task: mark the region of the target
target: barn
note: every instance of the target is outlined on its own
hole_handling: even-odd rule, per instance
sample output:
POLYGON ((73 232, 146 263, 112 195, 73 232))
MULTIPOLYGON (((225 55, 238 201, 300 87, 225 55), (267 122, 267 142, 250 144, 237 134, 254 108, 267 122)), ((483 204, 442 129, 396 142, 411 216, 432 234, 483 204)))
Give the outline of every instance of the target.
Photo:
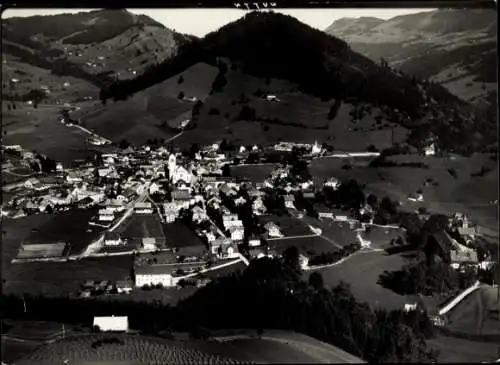
POLYGON ((96 331, 111 332, 128 332, 129 328, 128 316, 103 316, 101 317, 94 317, 93 327, 96 331))

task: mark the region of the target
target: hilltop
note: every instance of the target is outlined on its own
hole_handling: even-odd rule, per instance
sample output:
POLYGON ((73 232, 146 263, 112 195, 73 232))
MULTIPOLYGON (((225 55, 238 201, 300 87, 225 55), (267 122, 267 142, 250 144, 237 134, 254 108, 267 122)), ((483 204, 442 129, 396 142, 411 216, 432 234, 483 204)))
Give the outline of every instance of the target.
POLYGON ((386 20, 374 18, 343 18, 334 22, 324 31, 348 42, 352 49, 376 61, 384 58, 392 66, 408 74, 430 79, 446 87, 450 92, 464 100, 476 103, 482 99, 491 103, 496 100, 497 64, 497 15, 495 9, 442 9, 434 11, 399 16, 386 20))
MULTIPOLYGON (((330 136, 324 130, 330 130, 339 114, 351 114, 350 121, 356 122, 366 117, 381 127, 368 127, 363 133, 369 136, 373 130, 396 125, 409 130, 414 145, 423 145, 433 134, 438 140, 439 147, 444 150, 474 150, 485 146, 485 136, 490 136, 479 123, 474 123, 470 117, 470 106, 435 83, 404 75, 385 64, 379 64, 353 51, 346 42, 305 25, 292 17, 274 13, 253 12, 236 21, 225 26, 201 39, 187 44, 177 56, 152 67, 143 74, 133 79, 117 82, 101 90, 101 98, 104 104, 110 99, 125 100, 135 94, 140 95, 149 88, 179 78, 183 72, 200 63, 206 63, 219 68, 203 110, 209 111, 208 104, 216 103, 236 105, 235 99, 240 99, 252 109, 256 109, 255 103, 261 103, 262 96, 272 92, 272 81, 290 85, 281 91, 285 100, 296 107, 314 108, 312 114, 298 110, 285 121, 267 111, 270 107, 258 112, 232 117, 233 110, 217 107, 221 115, 229 115, 227 123, 222 122, 223 118, 218 117, 218 128, 233 128, 233 124, 249 126, 249 121, 277 125, 279 130, 272 139, 277 139, 279 134, 300 136, 304 129, 320 128, 323 139, 343 137, 332 130, 330 136), (309 121, 322 114, 323 124, 309 121), (253 90, 248 90, 248 84, 240 81, 251 78, 253 90), (296 98, 302 99, 303 103, 296 102, 296 98), (294 133, 285 133, 293 129, 294 133)), ((202 111, 196 124, 200 131, 214 130, 215 125, 206 121, 202 111)), ((351 130, 362 128, 353 125, 351 130)))
POLYGON ((141 73, 150 65, 173 56, 183 44, 190 41, 193 37, 180 34, 143 15, 135 15, 125 10, 98 10, 96 11, 48 16, 37 16, 21 18, 9 18, 2 21, 2 44, 4 53, 16 57, 18 61, 50 70, 53 74, 82 78, 97 85, 104 84, 115 78, 128 78, 141 73))

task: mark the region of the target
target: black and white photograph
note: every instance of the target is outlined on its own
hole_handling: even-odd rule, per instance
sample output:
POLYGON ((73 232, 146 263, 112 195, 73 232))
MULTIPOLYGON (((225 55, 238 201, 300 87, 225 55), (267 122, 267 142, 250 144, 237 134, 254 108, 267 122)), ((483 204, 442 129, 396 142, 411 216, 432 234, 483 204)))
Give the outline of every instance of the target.
POLYGON ((216 8, 198 3, 180 8, 35 8, 12 6, 2 9, 1 86, 1 158, 1 365, 75 364, 82 365, 182 364, 453 363, 500 363, 500 261, 499 222, 497 2, 449 6, 421 1, 421 7, 398 6, 397 2, 367 6, 343 4, 289 8, 274 2, 258 3, 229 2, 216 8))

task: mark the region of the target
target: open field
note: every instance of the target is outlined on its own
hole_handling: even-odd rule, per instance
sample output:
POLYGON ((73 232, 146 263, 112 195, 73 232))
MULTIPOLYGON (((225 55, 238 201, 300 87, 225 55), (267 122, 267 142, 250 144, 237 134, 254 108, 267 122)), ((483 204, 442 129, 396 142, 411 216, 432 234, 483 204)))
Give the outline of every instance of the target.
POLYGON ((439 351, 438 362, 443 363, 454 363, 458 362, 469 363, 478 363, 482 361, 488 362, 492 362, 498 359, 498 345, 494 343, 481 342, 455 338, 442 335, 438 335, 438 337, 427 341, 429 346, 439 351))
POLYGON ((49 223, 52 217, 51 215, 45 214, 37 214, 13 220, 9 219, 2 219, 2 237, 1 241, 2 255, 2 276, 11 264, 11 260, 15 258, 17 254, 22 242, 31 234, 32 230, 49 223))
POLYGON ((400 255, 388 255, 384 252, 367 251, 356 253, 344 262, 338 265, 322 269, 309 271, 304 274, 306 280, 312 272, 318 272, 322 275, 326 287, 330 287, 338 285, 340 281, 344 281, 350 285, 353 294, 358 301, 363 302, 367 302, 370 306, 390 309, 402 309, 407 301, 405 297, 397 294, 390 290, 384 288, 378 284, 379 277, 385 270, 389 271, 398 270, 407 263, 406 259, 400 255))
POLYGON ((14 145, 18 144, 27 150, 40 152, 58 161, 62 162, 64 166, 69 167, 75 159, 83 159, 87 157, 93 156, 93 152, 87 147, 86 140, 89 135, 77 128, 65 126, 57 121, 61 107, 59 106, 39 106, 36 110, 31 106, 19 104, 16 110, 12 110, 8 111, 4 102, 2 106, 2 117, 3 143, 6 145, 14 145))
POLYGON ((217 364, 240 363, 235 360, 229 359, 211 352, 203 352, 188 343, 143 336, 130 336, 122 334, 96 334, 76 337, 44 346, 17 363, 21 364, 49 364, 60 363, 67 358, 70 363, 124 361, 131 363, 165 364, 170 363, 198 363, 217 364), (99 340, 116 339, 115 343, 105 343, 100 346, 94 344, 99 340))
POLYGON ((94 208, 87 210, 76 210, 50 215, 51 219, 46 223, 30 233, 26 240, 28 243, 38 243, 42 244, 47 243, 64 242, 68 244, 68 253, 72 255, 81 254, 92 241, 98 237, 102 230, 95 226, 88 225, 89 220, 96 212, 94 208))
POLYGON ((129 279, 133 263, 133 259, 131 255, 123 255, 125 256, 104 257, 83 259, 78 261, 60 262, 35 262, 11 264, 7 268, 3 267, 3 273, 2 278, 5 282, 2 289, 7 293, 27 293, 31 294, 42 293, 45 295, 58 295, 72 293, 79 289, 82 283, 86 280, 106 280, 115 281, 129 279))
POLYGON ((280 254, 282 254, 287 248, 292 247, 296 247, 300 252, 309 256, 316 255, 324 252, 328 252, 338 250, 336 246, 330 242, 319 236, 312 236, 310 237, 297 238, 289 239, 280 239, 269 241, 269 247, 273 250, 280 254))
POLYGON ((357 242, 357 237, 356 239, 357 232, 350 228, 349 223, 345 222, 335 222, 329 219, 325 219, 315 224, 313 222, 313 226, 318 227, 322 229, 322 235, 332 240, 341 246, 345 246, 354 242, 357 242))
POLYGON ((259 220, 263 226, 269 222, 273 222, 280 227, 280 231, 285 237, 292 236, 296 236, 309 235, 313 233, 305 223, 298 219, 292 216, 288 216, 284 215, 280 216, 274 215, 267 215, 259 217, 259 220))
POLYGON ((127 239, 129 244, 138 244, 142 243, 142 237, 151 237, 155 238, 158 244, 164 245, 165 241, 165 236, 163 230, 162 224, 159 218, 156 214, 152 215, 144 215, 134 214, 117 232, 121 234, 122 237, 127 239))
POLYGON ((175 248, 198 246, 204 246, 204 242, 192 231, 181 221, 178 220, 172 224, 164 225, 164 231, 166 239, 166 246, 170 248, 171 247, 177 247, 175 248))
POLYGON ((230 170, 231 170, 231 176, 238 178, 244 178, 249 180, 255 183, 262 182, 268 177, 275 167, 275 165, 250 165, 232 166, 230 170))
POLYGON ((131 301, 145 303, 155 303, 159 301, 164 305, 175 305, 180 301, 194 294, 198 288, 194 286, 187 286, 183 288, 174 287, 176 288, 165 288, 148 290, 136 289, 129 294, 117 294, 106 296, 96 297, 97 300, 105 300, 131 301))
POLYGON ((498 289, 491 287, 482 287, 469 295, 446 315, 449 321, 446 327, 452 333, 463 334, 467 334, 475 336, 479 339, 483 336, 486 338, 492 338, 496 336, 500 342, 500 335, 499 330, 500 326, 498 314, 499 309, 498 300, 498 289))

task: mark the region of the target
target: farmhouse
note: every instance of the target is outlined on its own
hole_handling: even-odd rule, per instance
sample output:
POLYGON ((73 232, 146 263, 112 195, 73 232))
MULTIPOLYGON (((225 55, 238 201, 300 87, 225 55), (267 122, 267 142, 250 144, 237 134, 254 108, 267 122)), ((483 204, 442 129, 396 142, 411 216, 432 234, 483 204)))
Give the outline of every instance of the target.
POLYGON ((157 249, 156 240, 154 237, 147 237, 142 239, 142 246, 145 251, 154 251, 157 249))
POLYGON ((138 214, 152 214, 153 212, 153 208, 151 203, 149 202, 137 202, 134 208, 134 212, 138 214))
POLYGON ((123 244, 124 243, 119 234, 115 232, 106 232, 105 236, 104 245, 107 246, 118 246, 123 244))
POLYGON ((104 317, 94 317, 93 325, 94 329, 98 329, 96 330, 101 331, 107 332, 109 331, 116 332, 127 332, 129 329, 128 317, 125 316, 121 317, 109 316, 104 317))

